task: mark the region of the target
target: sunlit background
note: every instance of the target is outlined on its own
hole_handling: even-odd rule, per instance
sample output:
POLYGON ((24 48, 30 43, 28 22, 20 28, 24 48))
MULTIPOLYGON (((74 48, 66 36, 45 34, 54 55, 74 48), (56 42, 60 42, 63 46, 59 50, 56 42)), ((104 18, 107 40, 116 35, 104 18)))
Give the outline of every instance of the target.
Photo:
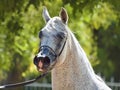
MULTIPOLYGON (((81 45, 84 49, 96 73, 100 75, 108 82, 112 79, 112 81, 119 82, 120 82, 120 1, 118 0, 0 0, 0 83, 1 85, 7 83, 13 83, 30 79, 34 78, 41 73, 37 72, 36 68, 33 64, 33 58, 38 51, 39 45, 39 41, 38 34, 42 27, 44 27, 45 23, 42 17, 42 13, 43 5, 47 7, 51 17, 60 15, 59 14, 59 12, 61 8, 62 7, 66 8, 67 12, 68 12, 69 18, 68 25, 79 41, 81 45)), ((50 74, 46 76, 46 77, 39 81, 41 83, 51 83, 51 78, 50 74)), ((13 90, 24 90, 24 86, 19 88, 11 89, 13 90)), ((45 89, 41 89, 39 90, 43 90, 45 89)))

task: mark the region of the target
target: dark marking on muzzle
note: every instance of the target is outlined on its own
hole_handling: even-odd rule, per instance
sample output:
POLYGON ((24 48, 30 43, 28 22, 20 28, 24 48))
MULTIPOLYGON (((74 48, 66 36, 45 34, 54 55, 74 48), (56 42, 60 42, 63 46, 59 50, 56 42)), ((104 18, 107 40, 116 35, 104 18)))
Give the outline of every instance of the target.
POLYGON ((44 58, 43 56, 39 57, 35 56, 34 60, 34 64, 37 66, 38 66, 38 64, 41 60, 42 64, 43 62, 45 66, 50 64, 50 60, 49 57, 45 56, 44 58))
POLYGON ((53 50, 51 50, 53 49, 48 46, 42 46, 40 47, 40 51, 34 58, 34 63, 38 68, 45 69, 50 69, 48 70, 52 69, 52 68, 55 63, 57 55, 56 54, 53 50), (41 65, 42 63, 41 67, 39 66, 41 62, 41 65))

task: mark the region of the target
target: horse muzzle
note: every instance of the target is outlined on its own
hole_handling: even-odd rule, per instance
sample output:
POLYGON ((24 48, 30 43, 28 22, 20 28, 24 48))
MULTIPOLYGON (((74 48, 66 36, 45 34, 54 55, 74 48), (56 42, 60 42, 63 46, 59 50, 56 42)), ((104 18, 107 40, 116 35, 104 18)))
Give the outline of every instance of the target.
POLYGON ((55 64, 56 63, 56 59, 57 55, 55 53, 53 49, 48 46, 42 46, 40 49, 39 53, 34 57, 34 63, 36 66, 38 70, 38 71, 42 72, 46 72, 51 70, 55 64))

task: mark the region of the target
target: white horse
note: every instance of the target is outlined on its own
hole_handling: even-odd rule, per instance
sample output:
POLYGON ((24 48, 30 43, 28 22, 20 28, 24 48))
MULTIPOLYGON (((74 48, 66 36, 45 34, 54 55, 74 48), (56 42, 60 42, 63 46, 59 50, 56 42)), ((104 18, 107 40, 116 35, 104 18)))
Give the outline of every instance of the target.
POLYGON ((84 51, 81 47, 79 43, 73 34, 69 29, 67 25, 68 19, 68 15, 65 9, 63 8, 61 9, 59 17, 55 17, 51 18, 46 8, 44 8, 43 13, 43 17, 46 23, 46 26, 40 31, 39 36, 41 41, 40 44, 40 50, 36 57, 35 55, 34 62, 34 64, 37 66, 38 70, 44 73, 45 72, 52 70, 52 89, 55 90, 111 90, 105 83, 102 79, 95 74, 93 69, 84 51))

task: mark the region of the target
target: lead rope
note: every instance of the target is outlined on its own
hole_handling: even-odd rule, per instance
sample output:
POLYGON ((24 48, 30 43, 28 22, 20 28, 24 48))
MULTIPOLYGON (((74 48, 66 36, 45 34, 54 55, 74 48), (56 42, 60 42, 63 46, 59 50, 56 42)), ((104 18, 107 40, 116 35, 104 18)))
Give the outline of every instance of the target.
POLYGON ((13 84, 9 84, 0 86, 0 89, 9 88, 21 86, 29 84, 34 82, 44 77, 49 73, 47 72, 45 73, 44 73, 40 75, 34 79, 26 81, 13 84))

